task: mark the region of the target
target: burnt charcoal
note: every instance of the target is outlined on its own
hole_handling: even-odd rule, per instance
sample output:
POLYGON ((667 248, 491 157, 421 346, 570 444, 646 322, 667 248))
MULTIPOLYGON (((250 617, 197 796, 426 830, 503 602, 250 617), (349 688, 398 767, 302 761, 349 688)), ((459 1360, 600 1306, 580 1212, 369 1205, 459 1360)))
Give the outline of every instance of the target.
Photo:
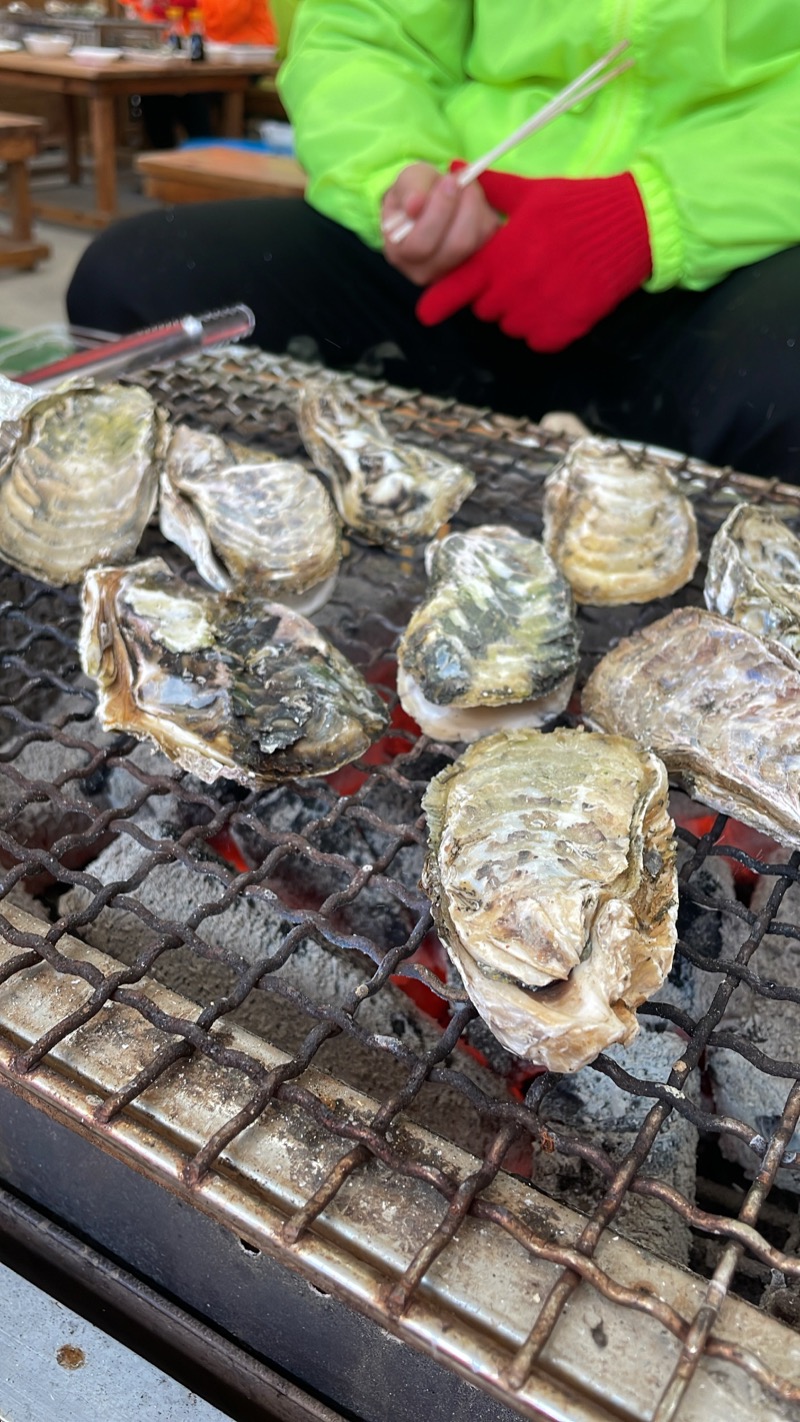
MULTIPOLYGON (((618 1164, 634 1145, 636 1135, 654 1102, 652 1097, 633 1096, 600 1072, 591 1068, 560 1078, 544 1100, 541 1113, 544 1124, 563 1128, 597 1144, 618 1164)), ((658 1200, 628 1193, 612 1227, 633 1241, 672 1261, 688 1265, 691 1245, 690 1228, 676 1212, 658 1200)), ((659 1132, 640 1175, 661 1179, 676 1188, 691 1204, 694 1200, 698 1133, 694 1125, 674 1110, 659 1132)), ((605 1195, 605 1178, 576 1156, 541 1151, 536 1154, 532 1181, 546 1192, 589 1214, 605 1195)), ((665 1082, 675 1061, 681 1056, 682 1040, 676 1033, 644 1028, 629 1047, 612 1046, 606 1054, 640 1081, 665 1082)), ((690 1096, 695 1089, 690 1078, 690 1096)))
MULTIPOLYGON (((765 935, 749 962, 749 968, 769 988, 789 989, 795 999, 765 995, 745 982, 737 984, 719 1028, 740 1036, 745 1053, 750 1045, 776 1062, 797 1063, 800 1053, 800 955, 796 936, 800 922, 800 887, 791 886, 783 898, 777 920, 791 930, 784 935, 778 932, 765 935)), ((795 1077, 761 1069, 738 1050, 712 1046, 707 1055, 715 1109, 721 1114, 731 1116, 752 1128, 753 1148, 742 1138, 724 1132, 719 1142, 724 1155, 740 1164, 751 1179, 759 1170, 763 1148, 779 1121, 795 1077)), ((782 1188, 800 1193, 800 1129, 790 1141, 789 1152, 799 1155, 792 1165, 778 1171, 775 1182, 782 1188)), ((750 906, 753 913, 762 912, 777 881, 764 874, 755 887, 750 906)))
MULTIPOLYGON (((11 842, 0 847, 0 865, 9 868, 24 858, 26 850, 48 851, 66 836, 78 836, 78 842, 62 851, 59 862, 70 868, 79 868, 95 856, 98 846, 91 832, 94 815, 92 805, 82 790, 82 773, 90 760, 89 751, 52 740, 34 740, 16 749, 16 743, 4 747, 3 754, 14 755, 10 761, 0 761, 0 830, 11 842)), ((40 864, 33 889, 38 893, 53 876, 40 864)))
MULTIPOLYGON (((85 922, 75 921, 74 930, 87 942, 130 964, 157 945, 161 934, 175 930, 185 918, 188 905, 193 912, 204 906, 210 910, 197 926, 198 947, 182 946, 162 953, 151 969, 156 977, 203 1005, 219 991, 230 992, 248 966, 263 963, 265 971, 274 972, 277 986, 286 985, 319 1007, 355 1005, 374 972, 374 964, 366 956, 328 947, 307 936, 286 951, 286 934, 293 925, 282 903, 255 894, 241 893, 221 913, 210 912, 228 888, 228 876, 203 871, 201 862, 190 868, 178 861, 162 865, 153 859, 142 883, 125 893, 157 919, 155 926, 133 911, 111 904, 85 922)), ((402 1035, 406 1045, 415 1040, 422 1049, 438 1039, 438 1031, 419 1017, 408 997, 389 984, 358 1006, 358 1022, 368 1031, 384 1035, 402 1035)), ((94 862, 91 873, 103 884, 124 883, 146 867, 153 852, 121 833, 94 862)), ((267 1004, 268 993, 256 993, 238 1010, 237 1019, 252 1026, 263 1016, 261 1027, 272 1040, 284 1009, 282 998, 267 1004)), ((58 907, 61 916, 84 914, 92 906, 92 895, 81 885, 63 894, 58 907)), ((153 825, 147 822, 147 833, 155 838, 153 825)))

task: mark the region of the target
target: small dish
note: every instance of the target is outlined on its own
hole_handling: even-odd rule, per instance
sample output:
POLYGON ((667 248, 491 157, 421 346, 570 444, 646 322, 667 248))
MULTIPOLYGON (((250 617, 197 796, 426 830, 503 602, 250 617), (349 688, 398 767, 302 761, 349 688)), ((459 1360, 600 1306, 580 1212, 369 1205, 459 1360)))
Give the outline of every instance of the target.
POLYGON ((98 67, 120 59, 123 53, 122 49, 103 46, 79 46, 72 49, 71 58, 77 63, 91 67, 98 67))
POLYGON ((0 53, 6 53, 15 52, 21 50, 22 46, 21 42, 12 40, 0 39, 0 53))
POLYGON ((54 34, 36 33, 31 33, 23 36, 23 44, 28 51, 36 56, 53 58, 66 56, 72 49, 73 41, 72 36, 54 34))

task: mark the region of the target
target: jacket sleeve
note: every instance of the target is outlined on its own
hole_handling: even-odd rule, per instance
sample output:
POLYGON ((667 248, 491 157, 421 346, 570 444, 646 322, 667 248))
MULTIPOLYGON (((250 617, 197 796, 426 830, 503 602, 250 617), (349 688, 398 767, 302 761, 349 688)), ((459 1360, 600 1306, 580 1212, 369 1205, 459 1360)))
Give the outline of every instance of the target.
POLYGON ((471 6, 439 0, 423 5, 416 0, 301 0, 294 19, 288 58, 279 71, 278 87, 295 129, 297 155, 309 178, 308 199, 315 208, 358 233, 369 244, 380 246, 379 215, 382 196, 405 165, 426 160, 444 169, 457 154, 457 138, 447 119, 443 101, 462 75, 462 58, 471 30, 471 6))
POLYGON ((756 87, 697 107, 696 112, 679 119, 643 149, 632 167, 648 214, 654 271, 646 289, 657 291, 676 285, 702 291, 733 271, 800 243, 800 59, 791 55, 780 71, 756 87))

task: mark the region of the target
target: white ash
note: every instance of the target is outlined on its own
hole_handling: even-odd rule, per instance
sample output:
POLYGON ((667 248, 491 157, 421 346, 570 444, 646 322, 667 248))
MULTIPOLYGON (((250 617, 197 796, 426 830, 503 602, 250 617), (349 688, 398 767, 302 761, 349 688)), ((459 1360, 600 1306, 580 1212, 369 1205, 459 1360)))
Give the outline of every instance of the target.
MULTIPOLYGON (((635 1138, 655 1099, 632 1094, 595 1069, 587 1068, 559 1079, 556 1088, 545 1098, 541 1114, 544 1123, 570 1131, 599 1145, 618 1165, 634 1144, 635 1138)), ((666 1204, 652 1198, 628 1193, 613 1226, 632 1241, 674 1262, 688 1266, 692 1236, 685 1220, 666 1204)), ((676 1188, 692 1204, 694 1200, 698 1135, 696 1127, 675 1109, 661 1128, 640 1174, 658 1179, 676 1188)), ((533 1183, 548 1193, 590 1214, 605 1194, 606 1179, 578 1157, 540 1151, 535 1156, 533 1183)), ((680 1058, 684 1040, 671 1030, 659 1031, 644 1027, 628 1048, 615 1045, 605 1053, 639 1081, 666 1082, 673 1064, 680 1058)), ((690 1075, 685 1089, 690 1100, 696 1101, 699 1089, 695 1074, 690 1075)))
MULTIPOLYGON (((775 1076, 750 1062, 735 1050, 712 1046, 708 1058, 716 1110, 751 1126, 755 1149, 751 1149, 746 1141, 727 1133, 721 1136, 720 1147, 726 1157, 739 1163, 750 1178, 760 1170, 762 1143, 768 1141, 780 1121, 794 1076, 775 1076)), ((737 984, 719 1030, 734 1032, 774 1061, 797 1062, 800 1057, 800 1002, 765 996, 746 983, 737 984)), ((748 968, 767 984, 791 988, 800 996, 800 943, 796 937, 767 933, 750 959, 748 968)), ((800 1129, 796 1131, 787 1150, 798 1155, 793 1165, 779 1171, 775 1181, 782 1188, 800 1193, 800 1129)), ((800 927, 800 889, 792 885, 784 896, 776 917, 779 923, 800 927)), ((753 913, 762 912, 777 880, 771 876, 762 876, 754 890, 750 906, 753 913)), ((778 862, 786 863, 786 854, 778 862)))

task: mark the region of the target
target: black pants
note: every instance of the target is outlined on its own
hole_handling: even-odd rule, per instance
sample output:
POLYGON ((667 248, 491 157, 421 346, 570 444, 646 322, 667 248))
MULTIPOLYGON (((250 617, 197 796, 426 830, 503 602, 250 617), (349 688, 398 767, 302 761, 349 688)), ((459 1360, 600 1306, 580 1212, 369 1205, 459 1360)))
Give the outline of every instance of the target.
POLYGON ((800 483, 800 246, 740 270, 706 292, 635 293, 588 335, 558 355, 539 355, 464 311, 432 330, 421 327, 413 314, 418 290, 350 232, 322 217, 300 201, 277 198, 171 207, 121 222, 103 232, 83 254, 66 297, 72 323, 120 332, 244 300, 256 313, 256 340, 265 349, 321 360, 333 368, 352 369, 413 388, 536 419, 549 409, 571 409, 598 431, 660 444, 754 473, 800 483))
POLYGON ((147 147, 154 150, 166 150, 174 148, 179 140, 179 129, 183 130, 187 138, 212 138, 213 132, 211 101, 213 95, 205 93, 194 93, 185 95, 157 94, 141 96, 141 108, 145 139, 147 147))

